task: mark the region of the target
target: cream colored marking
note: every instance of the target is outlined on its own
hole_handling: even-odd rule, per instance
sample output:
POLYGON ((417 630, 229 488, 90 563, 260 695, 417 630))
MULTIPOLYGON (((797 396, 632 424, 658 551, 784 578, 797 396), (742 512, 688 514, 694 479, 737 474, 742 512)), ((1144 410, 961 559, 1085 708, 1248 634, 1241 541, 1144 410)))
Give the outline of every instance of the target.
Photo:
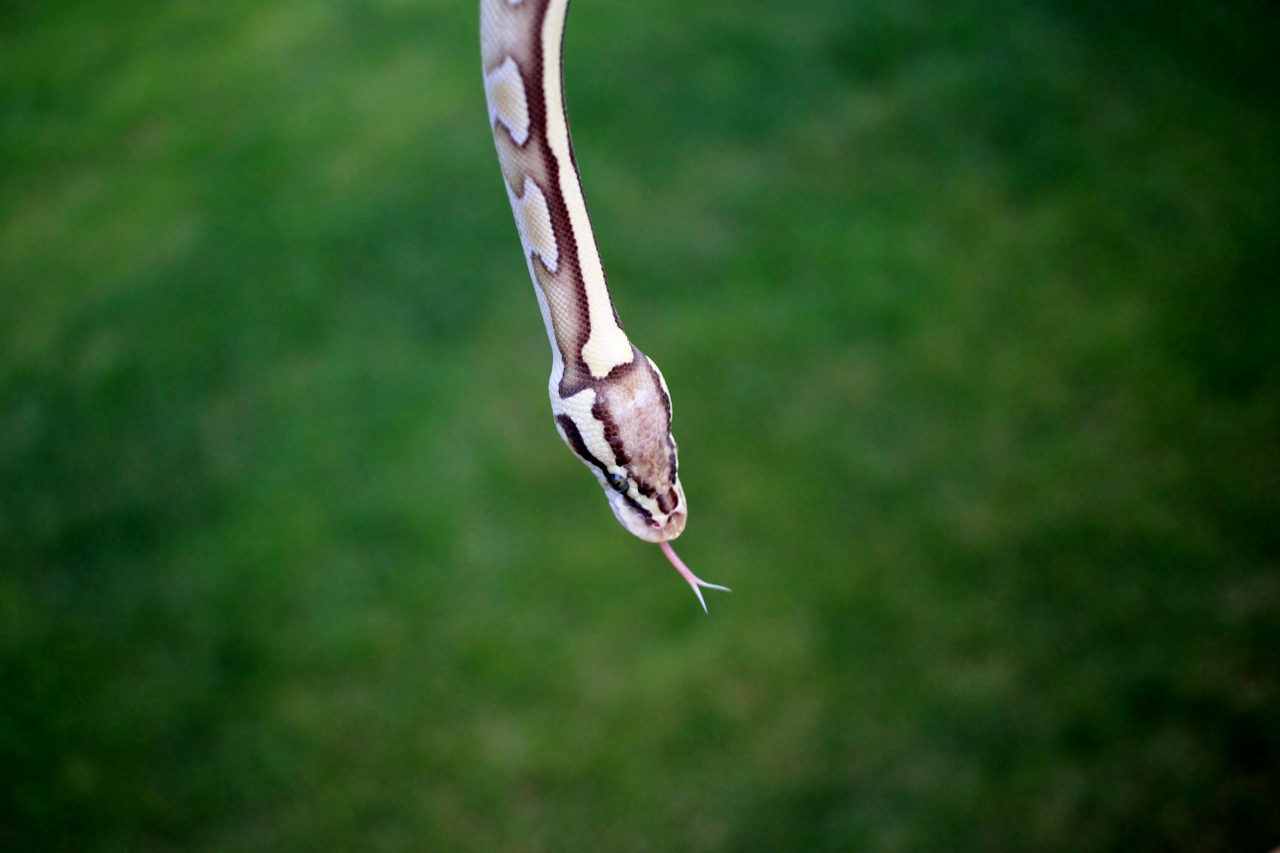
POLYGON ((665 523, 666 518, 666 514, 662 513, 656 500, 642 494, 635 486, 633 480, 628 492, 628 496, 647 510, 652 518, 660 524, 665 523))
POLYGON ((541 34, 543 49, 543 89, 549 148, 558 163, 560 190, 569 214, 570 224, 575 240, 587 302, 590 334, 580 354, 594 378, 602 378, 619 365, 632 362, 633 350, 624 331, 617 324, 580 184, 572 161, 561 85, 561 34, 569 0, 550 0, 541 34))
POLYGON ((528 140, 530 120, 526 93, 522 76, 514 59, 508 56, 498 68, 484 76, 484 82, 491 126, 496 121, 503 125, 517 145, 523 147, 528 140))
POLYGON ((577 428, 587 450, 601 463, 612 470, 617 468, 614 453, 605 436, 603 423, 593 416, 592 409, 596 400, 596 393, 594 389, 588 388, 568 398, 561 399, 552 393, 552 406, 554 415, 564 414, 570 417, 577 428))
POLYGON ((555 332, 549 304, 541 286, 534 268, 531 256, 526 255, 529 272, 534 284, 535 293, 548 337, 552 344, 553 362, 551 375, 549 380, 548 389, 554 409, 555 404, 559 399, 559 386, 564 374, 564 361, 555 332))
POLYGON ((559 255, 546 198, 532 178, 526 176, 521 197, 508 191, 525 255, 531 258, 536 253, 546 268, 553 274, 557 272, 559 255))

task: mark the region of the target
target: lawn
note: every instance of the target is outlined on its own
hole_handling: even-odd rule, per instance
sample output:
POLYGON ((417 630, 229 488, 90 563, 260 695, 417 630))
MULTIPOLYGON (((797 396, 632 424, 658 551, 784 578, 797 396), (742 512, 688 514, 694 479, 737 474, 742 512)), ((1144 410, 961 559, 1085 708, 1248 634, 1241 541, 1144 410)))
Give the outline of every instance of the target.
POLYGON ((545 395, 550 356, 486 126, 474 3, 439 0, 13 0, 0 8, 0 848, 16 851, 994 851, 1264 853, 1280 844, 1280 70, 1280 12, 1261 0, 815 0, 780 2, 574 0, 564 54, 576 156, 620 317, 670 383, 691 521, 677 546, 697 574, 735 591, 708 593, 709 616, 658 551, 620 528, 593 478, 557 438, 545 395))

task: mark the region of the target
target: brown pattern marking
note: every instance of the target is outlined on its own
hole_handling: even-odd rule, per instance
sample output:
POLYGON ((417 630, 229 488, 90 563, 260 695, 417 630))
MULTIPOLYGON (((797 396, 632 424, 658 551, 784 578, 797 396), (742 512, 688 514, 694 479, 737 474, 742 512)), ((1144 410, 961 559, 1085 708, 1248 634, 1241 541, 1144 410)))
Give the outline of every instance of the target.
MULTIPOLYGON (((486 74, 494 72, 509 56, 516 64, 526 92, 530 123, 528 140, 520 147, 496 121, 493 130, 503 174, 514 196, 522 194, 525 176, 530 178, 540 187, 546 200, 559 257, 556 272, 552 273, 540 259, 530 267, 550 307, 555 340, 565 366, 557 393, 563 400, 588 387, 599 387, 580 354, 591 332, 585 288, 577 244, 560 186, 560 165, 548 144, 546 105, 543 87, 543 53, 540 35, 550 0, 525 0, 516 7, 501 0, 485 4, 483 26, 503 37, 481 39, 498 46, 483 57, 486 74), (511 35, 532 34, 522 39, 511 35)), ((570 140, 570 168, 576 169, 570 140)), ((610 306, 616 320, 617 314, 610 297, 610 306)))
POLYGON ((678 465, 675 445, 670 435, 671 411, 669 399, 649 359, 633 346, 634 358, 630 363, 619 366, 597 384, 597 398, 591 415, 604 425, 604 434, 620 465, 625 467, 640 493, 656 501, 662 513, 668 513, 679 504, 675 492, 678 465))

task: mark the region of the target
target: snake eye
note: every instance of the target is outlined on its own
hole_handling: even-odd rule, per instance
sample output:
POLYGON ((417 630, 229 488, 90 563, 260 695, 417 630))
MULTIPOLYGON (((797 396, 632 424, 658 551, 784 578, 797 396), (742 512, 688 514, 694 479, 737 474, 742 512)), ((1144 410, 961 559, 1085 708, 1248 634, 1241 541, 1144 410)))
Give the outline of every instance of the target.
POLYGON ((606 476, 610 486, 617 491, 624 494, 628 491, 628 483, 626 478, 615 472, 608 472, 606 476))

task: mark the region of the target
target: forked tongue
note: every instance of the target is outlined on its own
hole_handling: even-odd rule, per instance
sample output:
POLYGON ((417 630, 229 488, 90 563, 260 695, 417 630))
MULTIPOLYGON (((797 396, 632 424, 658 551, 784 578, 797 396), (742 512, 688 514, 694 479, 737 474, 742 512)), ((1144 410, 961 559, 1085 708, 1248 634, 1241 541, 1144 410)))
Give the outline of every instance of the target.
POLYGON ((662 550, 673 565, 689 584, 697 596, 705 612, 708 612, 700 587, 720 590, 730 592, 731 590, 727 587, 706 582, 698 578, 684 563, 674 551, 668 540, 659 543, 662 550))

